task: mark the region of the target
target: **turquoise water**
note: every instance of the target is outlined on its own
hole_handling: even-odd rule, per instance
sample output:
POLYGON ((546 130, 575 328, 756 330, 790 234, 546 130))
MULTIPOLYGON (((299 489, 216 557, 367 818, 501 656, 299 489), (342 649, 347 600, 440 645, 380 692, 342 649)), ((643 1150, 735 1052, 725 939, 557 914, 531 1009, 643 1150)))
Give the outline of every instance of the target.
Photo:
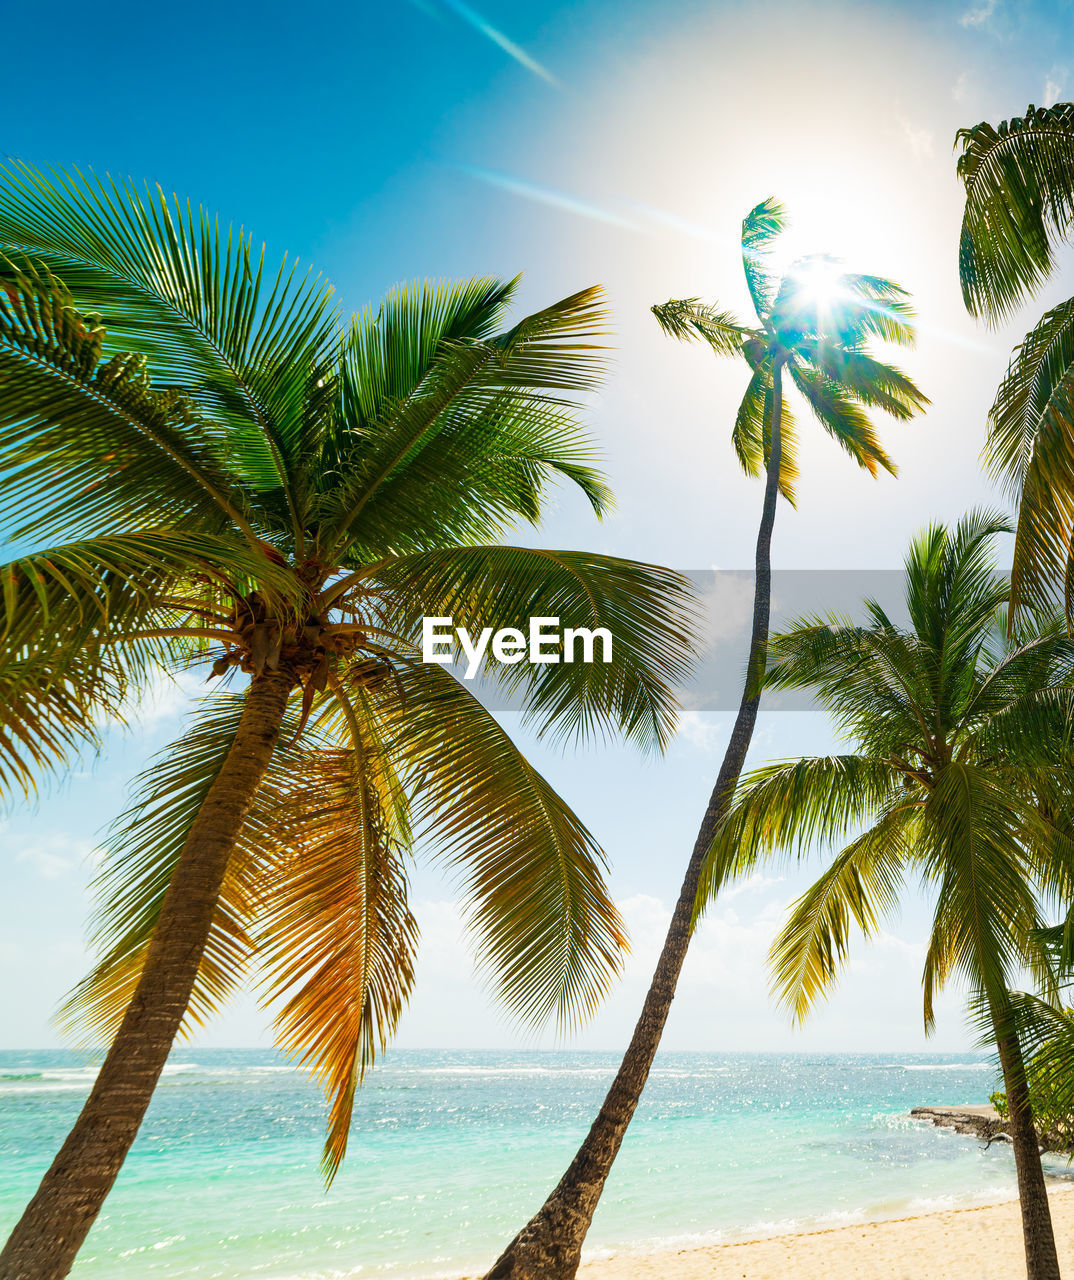
MULTIPOLYGON (((486 1266, 558 1179, 593 1116, 617 1059, 611 1054, 398 1051, 373 1073, 360 1096, 347 1163, 328 1192, 318 1172, 323 1104, 317 1091, 268 1052, 191 1050, 174 1053, 134 1149, 73 1273, 84 1280, 210 1280, 340 1280, 344 1278, 457 1276, 486 1266)), ((1014 1192, 1010 1151, 911 1121, 906 1114, 913 1105, 985 1103, 994 1081, 990 1066, 964 1057, 724 1055, 671 1053, 661 1056, 603 1199, 590 1236, 590 1255, 732 1239, 1005 1198, 1014 1192)), ((65 1053, 0 1053, 0 1232, 14 1221, 75 1116, 93 1073, 65 1053)), ((1052 1176, 1069 1177, 1065 1162, 1055 1163, 1052 1176)))

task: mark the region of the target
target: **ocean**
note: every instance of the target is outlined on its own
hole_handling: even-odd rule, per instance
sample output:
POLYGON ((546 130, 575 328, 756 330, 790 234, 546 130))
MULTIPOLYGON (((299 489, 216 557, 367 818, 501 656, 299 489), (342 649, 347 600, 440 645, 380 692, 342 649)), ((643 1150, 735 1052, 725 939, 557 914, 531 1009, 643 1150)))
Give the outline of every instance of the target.
MULTIPOLYGON (((82 1280, 339 1280, 356 1277, 416 1278, 480 1274, 557 1181, 594 1115, 616 1062, 615 1054, 395 1051, 368 1078, 357 1105, 347 1161, 329 1190, 318 1172, 324 1107, 318 1090, 268 1051, 175 1050, 134 1148, 72 1274, 82 1280)), ((916 1213, 1014 1196, 1011 1151, 910 1120, 912 1105, 984 1103, 995 1084, 992 1064, 969 1056, 661 1054, 599 1208, 586 1256, 702 1244, 916 1213)), ((0 1234, 15 1221, 76 1115, 94 1073, 71 1054, 56 1052, 0 1052, 0 1234)), ((1065 1160, 1049 1160, 1050 1177, 1074 1178, 1065 1160)))

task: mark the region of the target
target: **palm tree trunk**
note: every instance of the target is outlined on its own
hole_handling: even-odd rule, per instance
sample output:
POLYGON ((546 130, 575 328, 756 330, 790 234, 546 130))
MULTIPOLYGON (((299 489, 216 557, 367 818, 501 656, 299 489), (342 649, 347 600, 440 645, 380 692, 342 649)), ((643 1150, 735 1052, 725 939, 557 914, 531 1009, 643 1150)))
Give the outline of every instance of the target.
POLYGON ((1026 1259, 1027 1280, 1061 1280, 1048 1198, 1040 1157, 1039 1145, 1032 1114, 1025 1065, 1018 1036, 1010 1024, 1009 1009, 1001 1009, 993 1002, 992 1017, 1004 1080, 1008 1107, 1008 1126, 1014 1153, 1026 1259))
POLYGON ((511 1242, 487 1274, 485 1280, 572 1280, 578 1270, 583 1244, 605 1184, 647 1080, 670 1009, 689 944, 694 905, 704 861, 743 766, 752 737, 759 703, 759 681, 765 667, 770 615, 771 587, 770 549, 777 501, 781 446, 780 428, 782 367, 775 364, 770 450, 763 507, 756 545, 756 577, 751 644, 745 686, 729 744, 704 815, 656 969, 630 1044, 594 1123, 563 1178, 534 1217, 511 1242))
POLYGON ((0 1280, 60 1280, 67 1275, 133 1143, 186 1010, 206 942, 232 848, 277 743, 294 677, 277 671, 253 679, 231 749, 195 819, 170 882, 140 980, 120 1028, 79 1117, 0 1255, 0 1280))

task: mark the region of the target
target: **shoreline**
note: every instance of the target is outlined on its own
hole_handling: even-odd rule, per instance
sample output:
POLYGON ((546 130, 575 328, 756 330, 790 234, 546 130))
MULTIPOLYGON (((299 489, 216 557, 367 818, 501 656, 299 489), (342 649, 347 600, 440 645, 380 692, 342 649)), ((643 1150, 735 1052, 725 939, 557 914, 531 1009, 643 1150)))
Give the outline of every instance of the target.
MULTIPOLYGON (((895 1216, 805 1227, 702 1244, 607 1247, 592 1250, 597 1256, 583 1257, 578 1280, 788 1280, 984 1280, 1015 1280, 1025 1274, 1021 1218, 1012 1169, 1011 1193, 1004 1198, 910 1211, 894 1209, 895 1216)), ((908 1114, 922 1124, 945 1128, 985 1143, 1009 1142, 1004 1123, 991 1105, 915 1106, 908 1114)), ((1061 1269, 1074 1275, 1074 1177, 1049 1179, 1048 1193, 1061 1269)), ((480 1280, 480 1272, 460 1280, 480 1280)))
MULTIPOLYGON (((858 1280, 1014 1280, 1025 1272, 1019 1208, 1014 1190, 1010 1199, 903 1216, 698 1246, 633 1253, 625 1251, 582 1262, 580 1280, 743 1280, 858 1280)), ((1073 1185, 1051 1185, 1049 1196, 1061 1267, 1074 1273, 1074 1191, 1073 1185)))

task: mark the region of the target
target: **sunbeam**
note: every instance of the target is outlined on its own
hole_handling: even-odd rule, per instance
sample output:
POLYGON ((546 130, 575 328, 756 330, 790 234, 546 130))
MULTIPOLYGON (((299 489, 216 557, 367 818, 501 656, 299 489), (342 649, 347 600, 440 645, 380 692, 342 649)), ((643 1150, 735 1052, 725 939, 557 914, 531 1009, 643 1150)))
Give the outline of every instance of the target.
POLYGON ((558 90, 563 86, 552 73, 523 49, 461 0, 412 0, 416 7, 429 16, 435 16, 432 3, 439 3, 497 46, 518 64, 558 90))
POLYGON ((458 166, 461 171, 490 185, 520 197, 546 205, 579 216, 634 231, 645 231, 643 227, 620 214, 587 202, 569 194, 535 184, 518 178, 473 166, 458 166))

